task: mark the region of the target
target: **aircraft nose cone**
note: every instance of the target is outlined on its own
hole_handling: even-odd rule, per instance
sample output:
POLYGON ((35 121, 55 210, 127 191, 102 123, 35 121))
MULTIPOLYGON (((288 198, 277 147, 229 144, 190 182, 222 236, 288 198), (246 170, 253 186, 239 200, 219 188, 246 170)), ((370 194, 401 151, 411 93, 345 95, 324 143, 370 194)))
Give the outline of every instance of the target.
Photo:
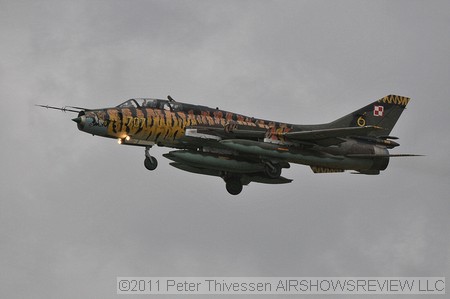
POLYGON ((82 115, 72 119, 76 124, 77 122, 77 126, 79 130, 83 130, 84 128, 85 122, 86 120, 84 115, 82 115))
POLYGON ((82 120, 81 117, 76 117, 78 118, 73 118, 72 121, 77 122, 75 123, 80 124, 82 120))

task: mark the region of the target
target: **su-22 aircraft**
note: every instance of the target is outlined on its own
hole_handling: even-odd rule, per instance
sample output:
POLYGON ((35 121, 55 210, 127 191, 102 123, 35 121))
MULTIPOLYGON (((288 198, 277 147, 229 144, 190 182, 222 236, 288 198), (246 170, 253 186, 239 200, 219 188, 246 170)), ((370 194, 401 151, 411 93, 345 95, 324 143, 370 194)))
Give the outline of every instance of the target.
POLYGON ((78 113, 77 117, 72 119, 81 131, 95 135, 118 139, 119 144, 133 145, 145 147, 145 156, 144 165, 149 170, 155 170, 158 162, 149 152, 150 148, 155 145, 176 148, 163 156, 173 161, 169 164, 181 170, 193 173, 220 177, 225 181, 227 191, 233 195, 239 194, 245 185, 254 182, 269 184, 280 184, 289 183, 293 180, 281 176, 282 170, 290 167, 290 163, 309 165, 314 173, 332 173, 352 170, 359 174, 376 175, 387 168, 390 157, 417 156, 409 154, 390 154, 388 150, 400 146, 390 133, 410 99, 402 96, 388 95, 330 123, 313 125, 301 125, 284 123, 254 118, 214 108, 178 102, 168 96, 168 100, 144 98, 130 99, 115 107, 98 109, 91 109, 69 106, 62 108, 38 105, 42 107, 78 113))

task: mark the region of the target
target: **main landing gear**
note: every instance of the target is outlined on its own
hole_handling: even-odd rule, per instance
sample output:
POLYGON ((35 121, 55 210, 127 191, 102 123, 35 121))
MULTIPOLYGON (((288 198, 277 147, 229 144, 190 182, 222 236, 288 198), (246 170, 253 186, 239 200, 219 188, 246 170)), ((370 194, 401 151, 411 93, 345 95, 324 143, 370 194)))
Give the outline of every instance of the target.
POLYGON ((144 161, 144 165, 147 169, 151 171, 156 169, 158 164, 157 159, 154 157, 150 155, 149 151, 151 147, 152 146, 147 146, 145 149, 145 157, 146 157, 144 161))
MULTIPOLYGON (((226 186, 226 190, 232 195, 237 195, 241 193, 243 189, 243 185, 242 180, 243 176, 239 174, 233 173, 224 173, 222 176, 225 182, 226 186)), ((282 171, 282 167, 288 168, 288 167, 275 162, 269 162, 269 161, 265 163, 264 174, 267 178, 272 179, 279 179, 282 171)), ((246 180, 245 180, 244 184, 247 185, 246 180)))
POLYGON ((224 178, 226 185, 226 190, 232 195, 236 195, 240 194, 243 189, 243 184, 242 184, 239 176, 231 176, 233 177, 224 178))

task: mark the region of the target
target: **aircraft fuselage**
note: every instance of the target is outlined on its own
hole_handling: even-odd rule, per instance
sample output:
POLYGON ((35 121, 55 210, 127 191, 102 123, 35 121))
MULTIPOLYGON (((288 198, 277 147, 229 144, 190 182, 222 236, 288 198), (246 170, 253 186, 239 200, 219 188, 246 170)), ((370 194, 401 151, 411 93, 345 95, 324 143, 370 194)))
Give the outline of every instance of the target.
POLYGON ((42 107, 79 113, 73 120, 77 123, 78 129, 89 134, 118 139, 119 143, 146 147, 144 164, 147 169, 154 170, 157 166, 157 160, 148 153, 153 145, 177 148, 163 156, 173 161, 169 164, 182 170, 194 173, 222 177, 225 181, 228 192, 235 195, 242 191, 242 186, 254 182, 273 184, 288 183, 292 181, 281 176, 282 169, 291 167, 289 163, 309 165, 315 173, 341 172, 354 169, 357 173, 374 175, 387 168, 391 156, 412 156, 407 154, 391 155, 388 150, 400 145, 389 134, 408 103, 410 98, 393 95, 388 95, 361 108, 329 123, 314 125, 299 125, 260 119, 209 107, 176 102, 169 95, 168 100, 154 99, 131 99, 115 107, 100 109, 90 109, 75 107, 58 108, 47 106, 42 107))

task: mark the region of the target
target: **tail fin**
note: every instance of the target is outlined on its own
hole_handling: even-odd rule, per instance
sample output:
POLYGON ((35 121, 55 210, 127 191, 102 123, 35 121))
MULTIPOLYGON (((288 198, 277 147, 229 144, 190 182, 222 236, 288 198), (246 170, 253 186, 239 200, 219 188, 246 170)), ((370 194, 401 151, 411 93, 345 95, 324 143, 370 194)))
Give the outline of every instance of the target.
POLYGON ((380 127, 384 130, 371 131, 368 135, 388 136, 408 103, 410 99, 406 97, 395 95, 388 95, 366 106, 351 113, 328 124, 332 128, 354 127, 375 126, 380 127))

